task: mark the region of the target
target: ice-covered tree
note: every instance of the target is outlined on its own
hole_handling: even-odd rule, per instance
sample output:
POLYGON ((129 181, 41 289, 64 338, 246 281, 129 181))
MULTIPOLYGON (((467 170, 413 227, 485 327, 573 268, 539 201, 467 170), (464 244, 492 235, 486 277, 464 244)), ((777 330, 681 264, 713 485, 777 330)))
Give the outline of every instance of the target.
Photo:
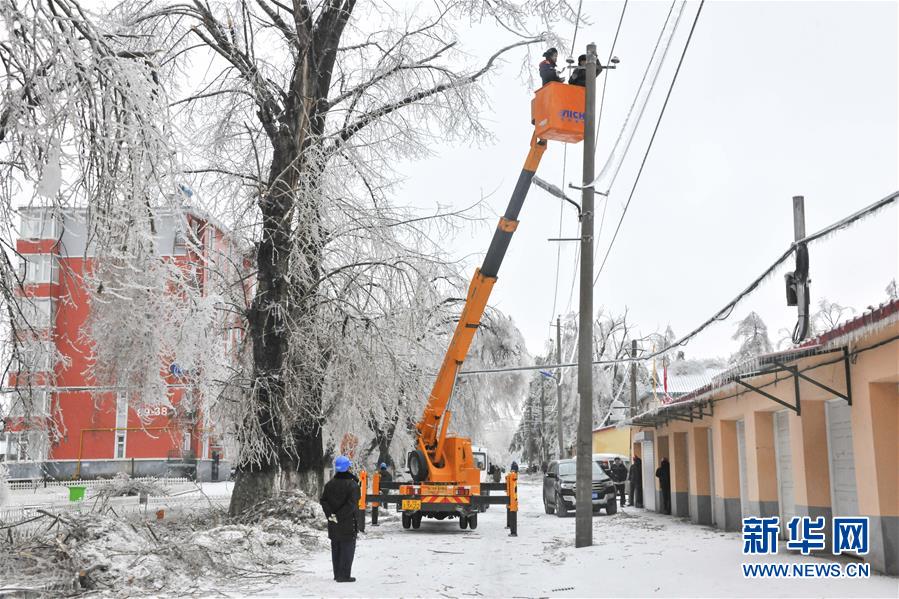
MULTIPOLYGON (((234 425, 240 448, 232 513, 268 496, 281 484, 315 492, 322 482, 325 439, 337 419, 368 418, 359 407, 376 377, 358 371, 381 372, 403 351, 390 341, 385 345, 395 353, 375 366, 348 357, 374 357, 374 347, 392 333, 392 320, 434 304, 430 289, 411 306, 400 306, 408 289, 432 285, 446 277, 436 250, 440 224, 390 202, 396 160, 427 155, 434 139, 464 141, 488 137, 480 119, 485 97, 480 83, 505 56, 550 38, 544 31, 559 19, 573 20, 575 13, 565 0, 484 3, 456 0, 400 12, 386 2, 359 5, 353 0, 225 2, 121 2, 101 16, 88 14, 76 0, 20 3, 1 0, 13 45, 0 48, 9 80, 0 125, 0 137, 13 141, 3 168, 16 171, 54 202, 76 199, 96 209, 96 239, 106 246, 112 264, 146 264, 152 254, 153 220, 150 206, 176 192, 176 180, 190 175, 193 188, 205 190, 209 208, 250 242, 255 282, 250 300, 237 308, 247 327, 247 372, 235 371, 222 392, 224 416, 234 425), (498 24, 509 40, 497 40, 496 51, 478 59, 465 51, 458 31, 486 22, 498 24), (340 393, 355 390, 343 406, 340 393)), ((167 346, 154 340, 144 354, 149 359, 167 346)), ((419 354, 410 364, 427 362, 419 354)))
POLYGON ((890 281, 890 282, 885 289, 885 292, 887 296, 889 301, 894 301, 899 298, 899 288, 897 288, 897 282, 895 278, 890 281))
POLYGON ((820 334, 831 330, 843 323, 845 319, 855 314, 854 308, 843 306, 836 302, 831 302, 825 298, 821 298, 818 303, 818 309, 812 314, 811 321, 811 329, 814 334, 820 334))
POLYGON ((756 312, 752 311, 738 323, 732 339, 740 341, 740 347, 730 358, 731 363, 738 363, 772 351, 772 345, 768 335, 767 326, 756 312))

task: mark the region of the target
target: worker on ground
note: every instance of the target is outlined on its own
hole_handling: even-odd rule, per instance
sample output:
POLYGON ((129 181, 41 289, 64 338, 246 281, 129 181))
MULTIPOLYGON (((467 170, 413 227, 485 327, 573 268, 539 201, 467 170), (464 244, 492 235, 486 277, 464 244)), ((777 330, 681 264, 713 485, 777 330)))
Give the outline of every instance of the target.
POLYGON ((393 477, 389 471, 387 463, 380 463, 379 468, 380 479, 381 489, 381 494, 385 495, 389 495, 389 489, 384 487, 384 483, 389 483, 393 481, 393 477))
POLYGON ((518 473, 519 471, 519 466, 517 462, 513 460, 510 467, 510 471, 513 472, 518 473))
POLYGON ((543 55, 544 59, 539 65, 539 72, 543 86, 551 82, 565 82, 558 74, 556 70, 556 65, 558 57, 558 52, 556 48, 549 48, 543 55))
POLYGON ((610 468, 611 477, 615 483, 621 506, 626 506, 626 491, 625 493, 626 482, 628 478, 628 469, 624 464, 620 457, 615 457, 610 468))
POLYGON ((635 455, 632 460, 629 473, 630 488, 629 499, 629 506, 643 507, 642 469, 642 462, 641 458, 635 455))
POLYGON ((663 513, 671 515, 671 499, 670 476, 670 466, 667 458, 662 458, 660 467, 656 471, 656 476, 659 480, 661 490, 663 513))
POLYGON ((358 525, 357 515, 361 489, 350 471, 350 460, 345 456, 340 456, 335 459, 334 465, 335 475, 325 486, 320 501, 323 510, 328 520, 328 535, 331 542, 332 563, 335 582, 355 582, 355 578, 351 576, 352 565, 354 557, 358 525))

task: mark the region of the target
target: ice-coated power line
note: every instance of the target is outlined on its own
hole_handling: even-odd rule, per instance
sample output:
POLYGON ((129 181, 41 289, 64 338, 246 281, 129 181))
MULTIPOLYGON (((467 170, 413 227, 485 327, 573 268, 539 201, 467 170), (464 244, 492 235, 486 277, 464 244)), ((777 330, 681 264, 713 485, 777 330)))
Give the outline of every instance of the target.
MULTIPOLYGON (((713 323, 727 318, 738 304, 750 294, 795 252, 798 245, 813 243, 837 232, 899 201, 899 190, 814 233, 792 243, 789 248, 758 276, 732 300, 693 330, 665 347, 639 357, 629 357, 611 360, 593 360, 592 365, 601 365, 622 364, 634 362, 644 362, 686 344, 713 323)), ((545 364, 537 366, 526 366, 466 371, 459 372, 459 376, 519 371, 548 370, 577 367, 577 362, 559 364, 545 364)))
POLYGON ((615 229, 613 236, 607 249, 602 262, 594 278, 593 284, 595 285, 605 265, 620 230, 622 223, 633 198, 661 123, 688 49, 705 2, 705 0, 701 0, 688 36, 657 120, 624 208, 615 229))

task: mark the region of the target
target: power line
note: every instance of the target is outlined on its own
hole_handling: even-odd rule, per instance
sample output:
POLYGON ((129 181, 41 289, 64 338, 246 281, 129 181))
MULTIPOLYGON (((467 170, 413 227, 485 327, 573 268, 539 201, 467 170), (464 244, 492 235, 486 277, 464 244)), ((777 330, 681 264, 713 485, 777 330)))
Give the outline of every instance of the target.
MULTIPOLYGON (((733 299, 709 318, 689 333, 676 340, 667 346, 640 357, 630 357, 611 360, 593 360, 592 365, 607 365, 646 361, 666 353, 671 350, 685 345, 713 323, 724 320, 730 316, 736 306, 750 294, 793 254, 799 245, 813 243, 837 232, 899 201, 899 190, 812 234, 794 242, 768 267, 733 299)), ((560 364, 545 364, 537 366, 523 366, 460 372, 459 375, 484 374, 519 371, 548 370, 577 367, 577 362, 560 364)))
MULTIPOLYGON (((638 87, 621 132, 612 149, 607 163, 611 161, 626 129, 628 122, 633 111, 641 96, 641 92, 644 88, 648 76, 656 56, 663 37, 670 21, 677 0, 672 1, 649 60, 640 83, 638 87)), ((596 239, 600 240, 604 226, 604 222, 609 202, 606 195, 606 200, 603 204, 603 209, 601 214, 599 226, 596 235, 596 239)), ((599 125, 601 121, 602 111, 605 94, 605 86, 604 84, 597 125, 596 139, 599 139, 599 125)), ((642 109, 639 114, 633 131, 624 151, 624 155, 626 155, 637 126, 642 115, 642 109)), ((651 95, 655 85, 656 79, 654 76, 647 98, 651 95)), ((596 254, 599 250, 599 245, 597 242, 594 252, 594 261, 595 263, 596 254)), ((679 11, 677 21, 675 25, 675 31, 681 15, 683 11, 679 11)), ((674 34, 666 46, 665 53, 667 56, 667 52, 674 34)), ((624 157, 622 155, 621 162, 623 163, 624 157)), ((622 10, 622 21, 624 12, 622 10)), ((657 70, 656 77, 659 74, 657 70)), ((603 173, 606 167, 604 165, 603 173)), ((605 79, 607 84, 608 78, 605 79)), ((619 20, 619 28, 621 22, 619 20)))
POLYGON ((635 193, 650 152, 675 85, 701 13, 705 0, 701 0, 692 25, 663 104, 661 110, 645 152, 631 190, 621 216, 617 224, 614 234, 593 282, 594 287, 598 280, 616 240, 622 224, 635 193))

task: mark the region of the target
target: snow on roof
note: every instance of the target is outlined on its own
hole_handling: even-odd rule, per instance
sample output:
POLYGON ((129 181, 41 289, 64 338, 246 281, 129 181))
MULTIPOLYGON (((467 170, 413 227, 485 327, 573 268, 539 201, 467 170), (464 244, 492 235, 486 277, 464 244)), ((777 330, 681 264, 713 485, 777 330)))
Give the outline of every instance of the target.
POLYGON ((749 373, 776 361, 781 363, 793 361, 818 354, 856 341, 899 321, 899 299, 895 299, 870 308, 861 315, 815 337, 809 339, 791 349, 763 354, 739 363, 728 369, 717 373, 706 383, 684 394, 677 396, 672 392, 672 378, 669 374, 669 394, 671 400, 664 405, 651 409, 628 420, 629 424, 646 416, 653 416, 673 404, 680 404, 699 400, 709 393, 731 384, 738 375, 749 373))

